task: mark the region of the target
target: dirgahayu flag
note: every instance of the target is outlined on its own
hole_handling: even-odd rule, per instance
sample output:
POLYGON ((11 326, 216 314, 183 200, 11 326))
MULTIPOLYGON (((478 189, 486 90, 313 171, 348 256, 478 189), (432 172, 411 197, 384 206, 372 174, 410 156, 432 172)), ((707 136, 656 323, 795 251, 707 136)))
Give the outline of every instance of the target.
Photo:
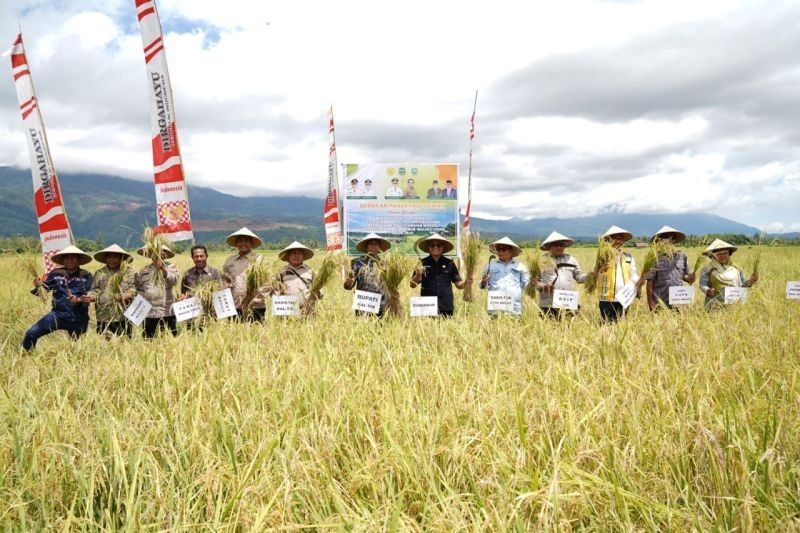
POLYGON ((338 169, 333 114, 332 106, 328 113, 329 153, 328 179, 327 194, 324 205, 324 221, 326 236, 326 251, 338 251, 342 250, 343 242, 339 208, 338 191, 338 169))
POLYGON ((10 55, 14 80, 31 162, 34 194, 34 203, 42 247, 46 273, 56 267, 50 260, 51 255, 74 243, 63 202, 56 171, 51 157, 44 126, 24 49, 22 35, 19 33, 12 47, 2 55, 10 55))
POLYGON ((134 0, 142 36, 147 75, 147 82, 149 94, 153 160, 157 210, 157 226, 154 231, 165 235, 171 241, 191 240, 193 237, 188 198, 188 192, 184 174, 177 133, 174 104, 168 70, 160 21, 154 0, 134 0))

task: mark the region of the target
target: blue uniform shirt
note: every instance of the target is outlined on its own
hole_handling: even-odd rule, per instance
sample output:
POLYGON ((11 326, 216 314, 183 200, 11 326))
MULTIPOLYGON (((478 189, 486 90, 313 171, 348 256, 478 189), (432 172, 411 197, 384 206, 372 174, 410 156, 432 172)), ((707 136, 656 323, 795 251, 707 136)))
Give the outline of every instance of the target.
POLYGON ((69 295, 82 296, 88 294, 92 287, 93 277, 88 271, 80 269, 71 275, 63 268, 58 268, 49 273, 41 286, 46 290, 52 292, 52 310, 59 319, 74 321, 89 321, 89 305, 81 303, 73 306, 69 301, 69 295))

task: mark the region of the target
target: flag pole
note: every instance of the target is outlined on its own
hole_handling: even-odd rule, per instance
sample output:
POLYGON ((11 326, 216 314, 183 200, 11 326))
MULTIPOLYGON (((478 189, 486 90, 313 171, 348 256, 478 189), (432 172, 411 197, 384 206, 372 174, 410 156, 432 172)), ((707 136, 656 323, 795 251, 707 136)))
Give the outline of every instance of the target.
POLYGON ((476 90, 474 99, 473 110, 470 121, 469 140, 470 144, 469 151, 468 176, 467 199, 467 203, 463 225, 462 224, 463 231, 468 232, 470 229, 470 218, 472 189, 472 170, 473 148, 473 143, 475 135, 475 117, 477 105, 478 90, 476 90))

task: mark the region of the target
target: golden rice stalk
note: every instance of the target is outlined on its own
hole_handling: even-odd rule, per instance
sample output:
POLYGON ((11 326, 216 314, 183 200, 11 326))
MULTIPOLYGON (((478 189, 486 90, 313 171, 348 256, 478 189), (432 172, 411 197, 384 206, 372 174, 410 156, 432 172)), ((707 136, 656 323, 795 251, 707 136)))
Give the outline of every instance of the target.
POLYGON ((321 290, 331 282, 343 265, 344 254, 335 253, 327 253, 323 259, 321 265, 314 273, 311 284, 309 288, 309 296, 305 301, 301 313, 305 316, 310 315, 313 311, 317 301, 321 298, 321 290))
POLYGON ((275 263, 269 261, 263 257, 259 256, 252 262, 247 267, 244 272, 245 280, 245 292, 242 307, 244 318, 248 318, 253 313, 252 304, 255 299, 259 294, 264 295, 269 292, 274 291, 281 291, 282 285, 276 275, 278 269, 275 263))
MULTIPOLYGON (((617 252, 611 244, 603 238, 598 238, 598 250, 593 271, 598 271, 602 266, 607 266, 616 258, 617 252)), ((587 293, 590 294, 594 293, 597 283, 597 277, 591 274, 588 278, 585 284, 587 293)))
POLYGON ((672 258, 676 252, 674 244, 670 241, 656 239, 651 244, 646 254, 642 265, 641 276, 643 276, 657 265, 659 259, 662 257, 672 258))
POLYGON ((131 275, 132 269, 130 262, 123 262, 117 272, 113 274, 109 277, 107 288, 110 295, 115 302, 115 308, 120 313, 124 312, 127 304, 126 302, 116 301, 116 297, 122 295, 123 293, 122 283, 126 277, 131 275))
MULTIPOLYGON (((145 257, 152 258, 157 257, 163 259, 162 254, 162 247, 170 248, 170 241, 162 234, 155 233, 151 227, 145 227, 143 233, 142 239, 143 245, 143 252, 145 257)), ((163 274, 160 269, 157 269, 152 282, 156 285, 163 286, 165 282, 163 274)))
POLYGON ((751 274, 755 274, 758 275, 760 266, 761 260, 762 249, 760 245, 755 248, 756 250, 751 264, 751 268, 750 270, 751 274))
POLYGON ((16 262, 19 270, 24 272, 31 278, 40 278, 42 274, 40 272, 40 254, 35 250, 27 248, 22 252, 24 253, 14 252, 16 255, 16 262))
POLYGON ((226 286, 219 281, 214 279, 209 279, 200 282, 190 291, 192 296, 196 298, 200 304, 206 316, 213 316, 214 311, 213 298, 213 294, 218 291, 223 289, 226 286))
POLYGON ((702 268, 708 263, 709 259, 704 253, 700 253, 694 263, 692 272, 696 274, 702 268))
POLYGON ((530 282, 525 289, 526 294, 531 298, 535 298, 536 294, 536 281, 545 267, 543 254, 540 249, 540 244, 537 240, 532 249, 525 253, 524 262, 530 274, 530 282))
MULTIPOLYGON (((474 234, 469 231, 465 231, 461 239, 461 254, 464 272, 463 273, 464 279, 474 279, 475 274, 482 249, 482 244, 478 234, 474 234)), ((463 299, 466 302, 473 302, 473 282, 464 286, 463 299)))
POLYGON ((377 265, 379 275, 387 290, 388 296, 387 308, 390 314, 396 316, 400 316, 402 312, 402 308, 400 300, 400 287, 404 279, 413 268, 414 261, 407 257, 399 254, 389 253, 384 256, 377 265))

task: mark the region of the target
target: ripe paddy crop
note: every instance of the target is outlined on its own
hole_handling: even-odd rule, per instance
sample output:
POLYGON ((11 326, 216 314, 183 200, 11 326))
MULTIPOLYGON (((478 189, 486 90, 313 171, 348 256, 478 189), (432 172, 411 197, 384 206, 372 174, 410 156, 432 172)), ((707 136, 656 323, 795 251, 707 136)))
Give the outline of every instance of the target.
MULTIPOLYGON (((211 323, 206 329, 151 341, 104 338, 92 333, 73 343, 62 332, 43 338, 35 352, 24 355, 18 347, 25 329, 48 310, 46 303, 28 293, 29 273, 15 267, 15 257, 0 258, 5 275, 0 283, 3 360, 0 369, 0 524, 12 529, 337 529, 466 530, 552 529, 767 530, 800 528, 800 375, 798 371, 800 302, 785 300, 785 281, 800 279, 800 248, 767 248, 760 254, 760 281, 745 304, 706 314, 700 295, 689 309, 648 313, 640 300, 627 319, 614 326, 600 325, 595 296, 583 293, 579 317, 560 322, 540 318, 529 298, 522 319, 486 317, 485 292, 477 291, 474 304, 464 304, 458 294, 454 320, 387 317, 383 322, 351 315, 351 293, 332 282, 310 320, 268 318, 264 324, 211 323)), ((596 249, 571 249, 585 267, 592 266, 596 249)), ((733 259, 747 269, 756 251, 742 248, 733 259)), ((188 256, 176 258, 181 271, 191 265, 188 256)), ((224 256, 214 253, 209 263, 220 266, 224 256)), ((401 293, 405 303, 412 292, 406 286, 401 293)), ((700 251, 688 250, 691 262, 700 251)))

